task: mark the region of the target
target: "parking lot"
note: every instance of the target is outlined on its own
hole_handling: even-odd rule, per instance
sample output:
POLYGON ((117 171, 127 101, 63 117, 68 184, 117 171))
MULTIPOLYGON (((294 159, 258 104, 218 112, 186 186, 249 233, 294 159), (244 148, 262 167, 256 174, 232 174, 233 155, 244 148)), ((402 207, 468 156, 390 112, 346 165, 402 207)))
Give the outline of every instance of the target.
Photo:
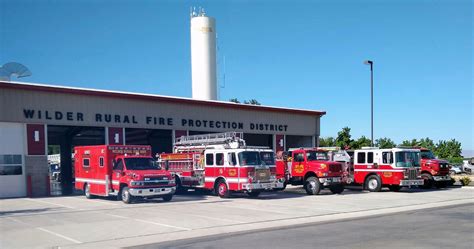
POLYGON ((327 191, 318 196, 307 196, 301 188, 291 187, 283 192, 266 193, 253 200, 243 195, 227 199, 194 193, 176 196, 171 202, 164 202, 160 199, 128 205, 121 202, 98 198, 89 200, 82 196, 39 198, 0 199, 0 248, 62 247, 122 247, 219 234, 294 225, 306 223, 323 222, 399 212, 474 202, 474 187, 459 187, 425 191, 417 189, 405 189, 398 193, 386 191, 378 193, 371 193, 355 189, 347 190, 339 195, 334 195, 327 191))

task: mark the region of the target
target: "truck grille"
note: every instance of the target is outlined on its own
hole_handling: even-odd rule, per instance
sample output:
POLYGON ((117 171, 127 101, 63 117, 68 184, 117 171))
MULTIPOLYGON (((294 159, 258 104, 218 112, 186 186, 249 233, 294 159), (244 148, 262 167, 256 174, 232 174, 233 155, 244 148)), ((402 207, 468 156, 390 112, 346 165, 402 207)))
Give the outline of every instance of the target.
POLYGON ((157 185, 168 185, 169 183, 168 177, 167 176, 165 180, 165 176, 161 176, 157 177, 151 177, 149 178, 145 177, 144 185, 146 186, 157 185))
POLYGON ((411 180, 416 180, 417 178, 417 169, 408 169, 407 174, 408 172, 408 179, 411 180))
POLYGON ((271 172, 270 174, 270 169, 256 169, 255 175, 255 179, 258 181, 264 181, 262 182, 269 181, 270 179, 271 172))
POLYGON ((443 164, 445 163, 439 165, 439 174, 442 175, 449 174, 449 165, 447 164, 443 164))
POLYGON ((330 164, 329 167, 329 172, 340 172, 342 171, 342 167, 341 164, 330 164))

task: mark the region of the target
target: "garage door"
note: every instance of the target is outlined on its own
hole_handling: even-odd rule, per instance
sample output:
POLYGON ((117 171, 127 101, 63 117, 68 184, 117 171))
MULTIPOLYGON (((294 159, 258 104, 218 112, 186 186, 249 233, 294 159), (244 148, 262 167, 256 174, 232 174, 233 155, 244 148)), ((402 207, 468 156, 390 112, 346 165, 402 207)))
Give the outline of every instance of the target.
POLYGON ((13 197, 22 197, 26 196, 26 181, 24 163, 25 147, 25 128, 24 124, 10 123, 6 123, 0 122, 0 198, 13 197))

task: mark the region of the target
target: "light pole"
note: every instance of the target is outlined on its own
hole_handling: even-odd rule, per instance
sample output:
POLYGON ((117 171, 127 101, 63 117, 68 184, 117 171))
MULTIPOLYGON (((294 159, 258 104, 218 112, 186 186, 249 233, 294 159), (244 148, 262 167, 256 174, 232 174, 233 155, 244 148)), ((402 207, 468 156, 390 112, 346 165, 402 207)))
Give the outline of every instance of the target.
POLYGON ((364 61, 364 64, 369 65, 370 65, 371 77, 371 144, 372 148, 374 146, 373 131, 373 61, 369 60, 364 61))

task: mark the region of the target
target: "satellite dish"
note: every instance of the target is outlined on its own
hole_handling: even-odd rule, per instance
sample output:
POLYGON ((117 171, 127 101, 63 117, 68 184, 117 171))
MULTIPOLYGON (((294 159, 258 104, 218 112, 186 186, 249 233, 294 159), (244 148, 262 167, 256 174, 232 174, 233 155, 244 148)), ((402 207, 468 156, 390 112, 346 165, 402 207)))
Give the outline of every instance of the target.
POLYGON ((0 67, 0 80, 10 81, 12 77, 13 76, 17 78, 21 78, 31 76, 32 74, 30 70, 25 66, 19 63, 13 62, 9 62, 0 67))

